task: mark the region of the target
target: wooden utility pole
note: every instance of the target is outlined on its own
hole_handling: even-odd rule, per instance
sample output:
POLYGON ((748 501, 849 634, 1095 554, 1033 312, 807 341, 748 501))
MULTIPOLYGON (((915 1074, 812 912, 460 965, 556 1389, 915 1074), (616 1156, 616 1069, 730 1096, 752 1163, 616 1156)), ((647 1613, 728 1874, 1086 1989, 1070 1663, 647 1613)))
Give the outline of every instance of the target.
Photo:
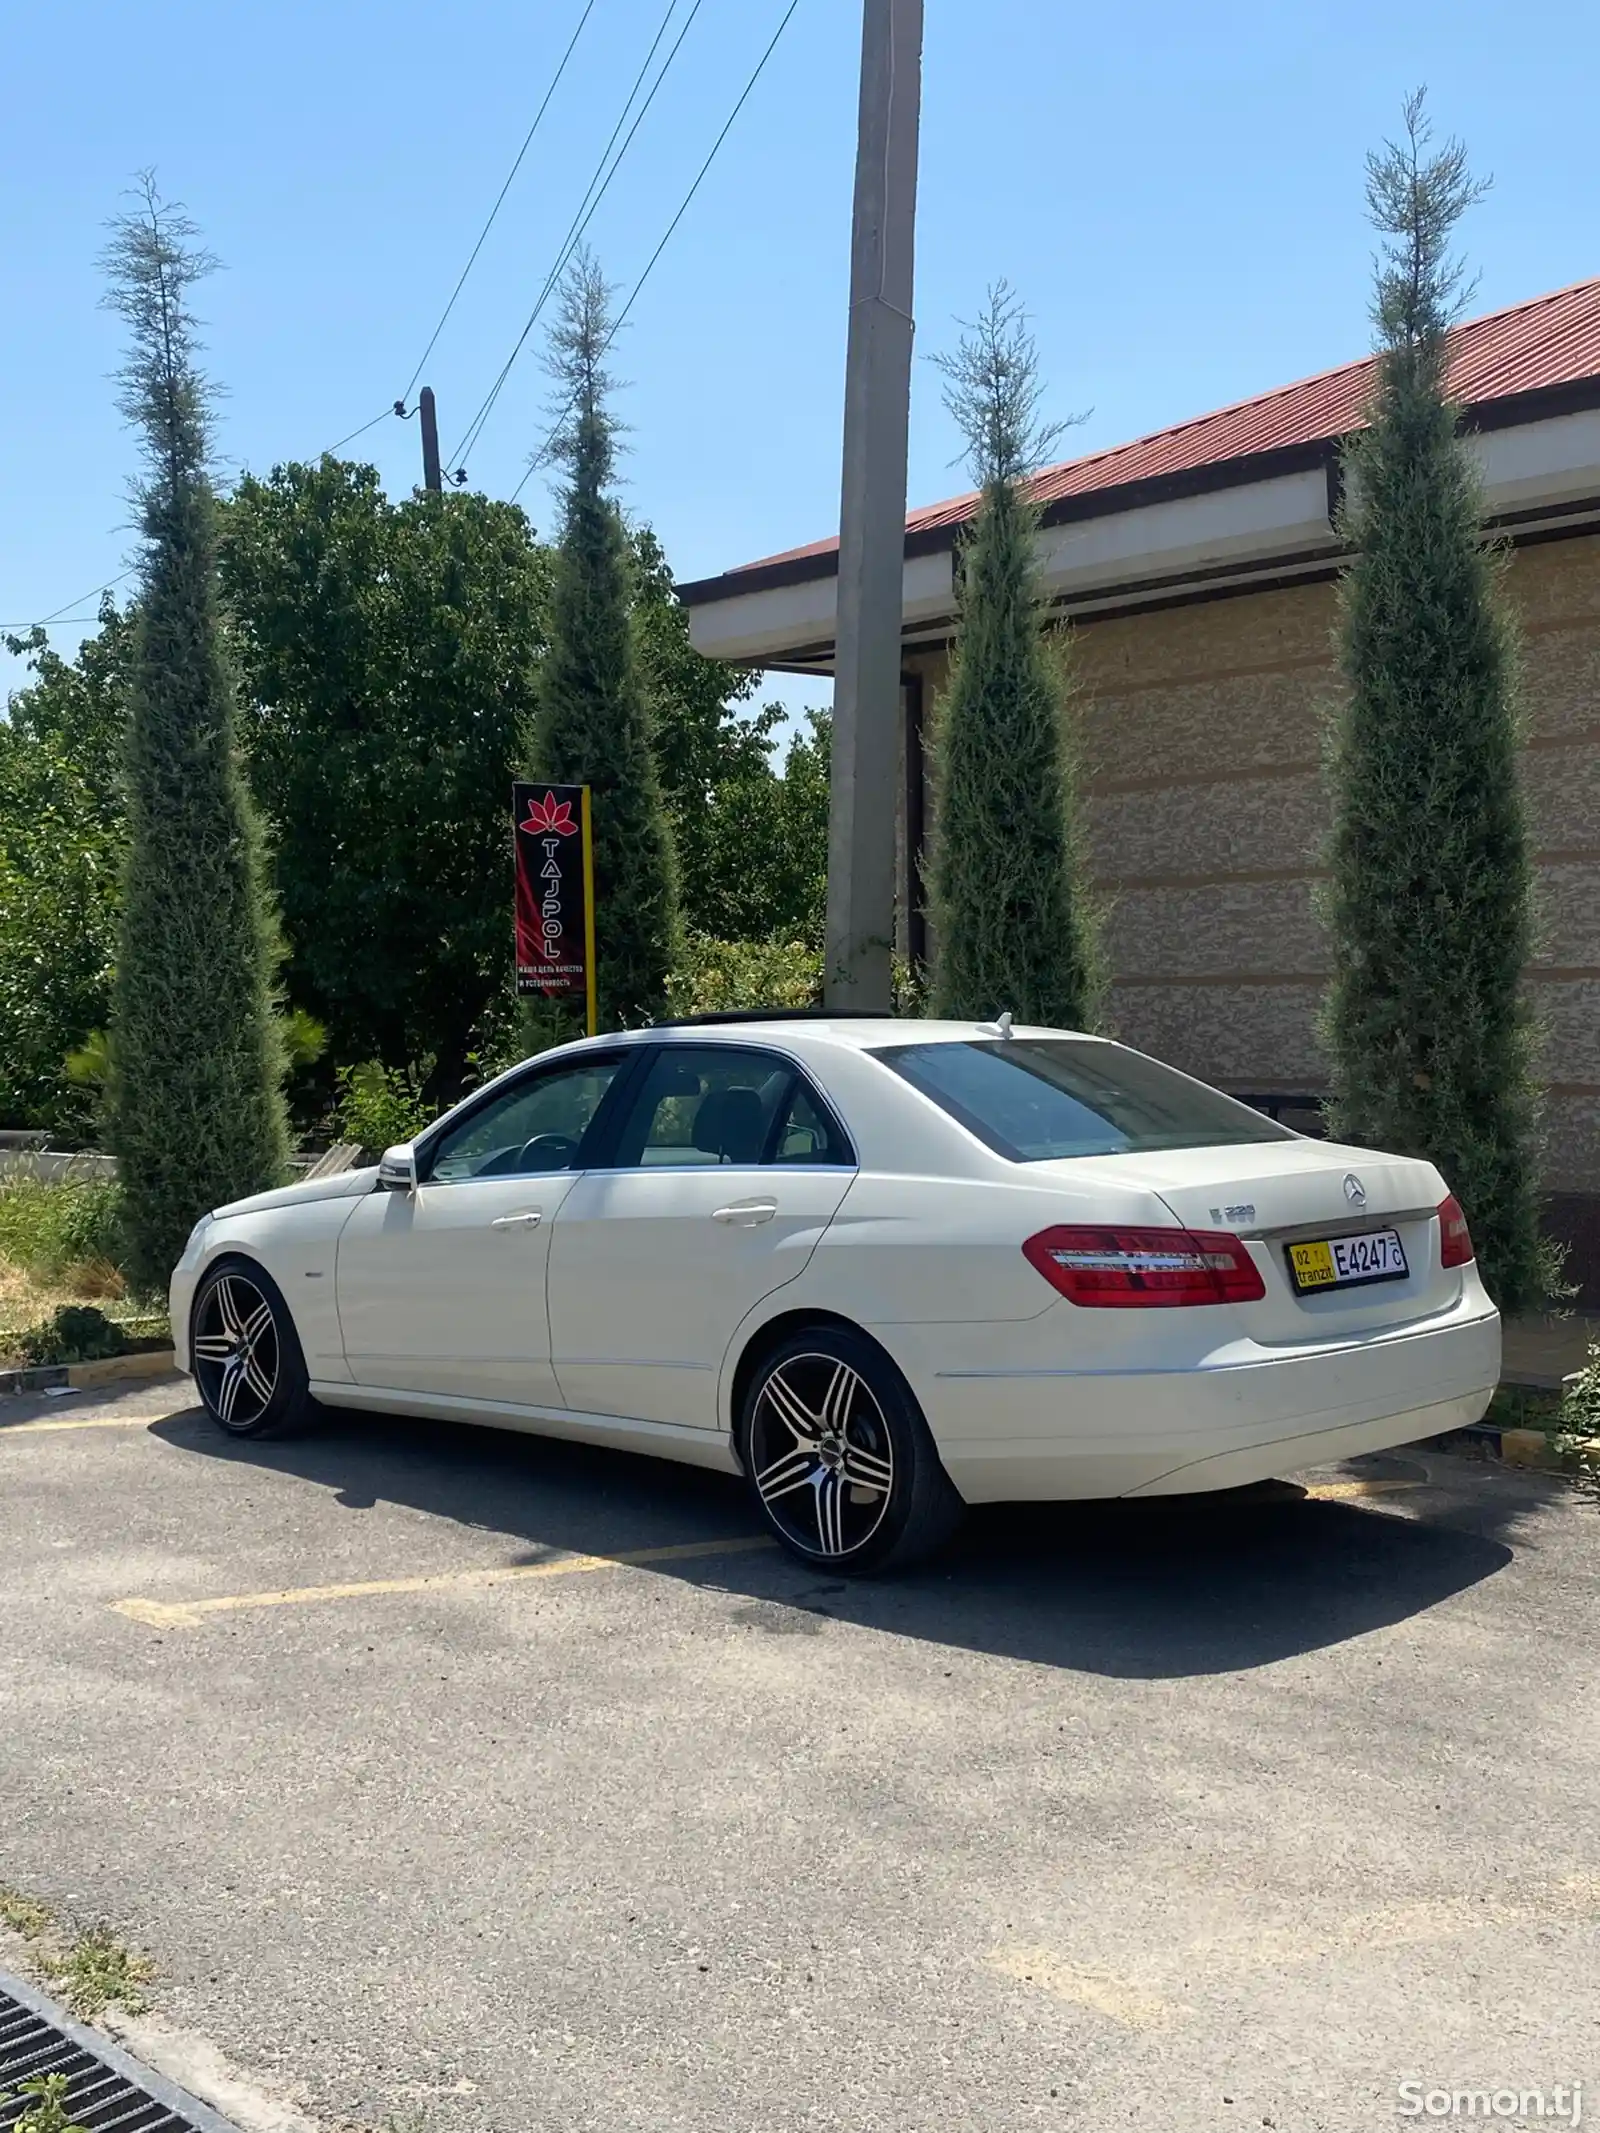
POLYGON ((431 387, 422 386, 418 400, 425 489, 435 492, 442 492, 442 481, 435 398, 431 387))
POLYGON ((901 639, 909 402, 913 331, 913 273, 923 0, 864 0, 844 426, 824 980, 827 1005, 889 1012, 895 888, 895 826, 900 717, 901 639))

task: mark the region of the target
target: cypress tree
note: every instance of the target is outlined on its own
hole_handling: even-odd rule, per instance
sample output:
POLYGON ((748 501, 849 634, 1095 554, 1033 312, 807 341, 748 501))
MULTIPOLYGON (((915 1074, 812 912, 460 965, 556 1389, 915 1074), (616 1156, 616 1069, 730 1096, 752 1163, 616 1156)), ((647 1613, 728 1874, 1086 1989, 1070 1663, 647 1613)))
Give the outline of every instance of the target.
POLYGON ((262 841, 237 758, 234 690, 220 627, 216 582, 216 505, 208 470, 212 395, 197 360, 199 344, 188 292, 215 264, 186 215, 161 199, 147 173, 136 209, 112 223, 106 303, 127 321, 130 350, 120 375, 122 411, 140 434, 144 467, 136 489, 143 543, 128 688, 125 764, 128 840, 111 1028, 110 1136, 124 1184, 130 1279, 143 1290, 161 1289, 194 1221, 208 1208, 280 1182, 287 1154, 281 1056, 270 998, 277 938, 263 878, 262 841))
POLYGON ((1099 960, 1079 814, 1069 643, 1044 631, 1034 547, 1038 515, 1027 480, 1047 456, 1061 426, 1040 423, 1037 355, 1020 307, 1002 282, 952 356, 938 360, 947 378, 945 402, 963 434, 982 499, 962 557, 955 644, 948 686, 936 708, 933 753, 936 802, 930 888, 934 931, 933 1012, 945 1016, 988 1019, 1008 1008, 1021 1020, 1081 1029, 1093 1026, 1099 989, 1099 960))
POLYGON ((1462 268, 1450 250, 1459 218, 1482 193, 1458 140, 1433 152, 1421 92, 1406 102, 1404 139, 1367 158, 1367 205, 1380 237, 1374 308, 1379 353, 1366 430, 1348 445, 1343 533, 1353 556, 1341 585, 1340 654, 1346 693, 1330 739, 1334 819, 1325 910, 1332 938, 1333 977, 1323 1016, 1332 1069, 1331 1127, 1339 1138, 1434 1160, 1466 1210, 1484 1279, 1504 1310, 1523 1309, 1539 1300, 1555 1271, 1538 1237, 1530 1026, 1518 992, 1530 945, 1530 872, 1519 778, 1515 635, 1502 590, 1503 555, 1483 535, 1481 490, 1447 390, 1448 327, 1463 303, 1462 268))
POLYGON ((567 467, 546 650, 541 664, 530 776, 590 785, 594 843, 598 1008, 605 1028, 640 1022, 663 1012, 680 942, 675 857, 652 744, 651 720, 633 620, 634 571, 621 511, 607 490, 614 472, 619 425, 607 402, 615 382, 602 366, 613 332, 609 289, 592 257, 582 254, 565 279, 558 322, 552 333, 549 368, 561 389, 561 413, 550 449, 567 467))

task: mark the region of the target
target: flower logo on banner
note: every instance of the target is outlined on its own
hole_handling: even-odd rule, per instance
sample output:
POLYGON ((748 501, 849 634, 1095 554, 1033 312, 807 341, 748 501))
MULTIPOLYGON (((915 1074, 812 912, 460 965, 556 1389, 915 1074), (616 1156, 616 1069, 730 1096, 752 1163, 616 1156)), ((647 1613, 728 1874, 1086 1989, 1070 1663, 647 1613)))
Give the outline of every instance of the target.
POLYGON ((555 833, 565 836, 578 834, 579 824, 572 819, 572 802, 565 800, 557 802, 552 791, 547 791, 543 802, 530 797, 527 817, 519 826, 522 831, 536 835, 555 833))

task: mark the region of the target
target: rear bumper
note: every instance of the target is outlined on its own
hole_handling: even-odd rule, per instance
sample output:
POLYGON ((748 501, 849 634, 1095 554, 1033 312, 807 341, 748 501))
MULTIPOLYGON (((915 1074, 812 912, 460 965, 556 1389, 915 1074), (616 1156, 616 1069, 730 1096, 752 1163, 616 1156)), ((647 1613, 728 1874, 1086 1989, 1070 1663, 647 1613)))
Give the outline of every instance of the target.
POLYGON ((966 1501, 1049 1500, 1177 1493, 1226 1488, 1437 1434, 1481 1418, 1499 1379, 1500 1318, 1474 1283, 1455 1308, 1423 1324, 1289 1354, 1239 1342, 1190 1368, 1074 1371, 1017 1365, 921 1367, 903 1358, 952 1480, 966 1501))

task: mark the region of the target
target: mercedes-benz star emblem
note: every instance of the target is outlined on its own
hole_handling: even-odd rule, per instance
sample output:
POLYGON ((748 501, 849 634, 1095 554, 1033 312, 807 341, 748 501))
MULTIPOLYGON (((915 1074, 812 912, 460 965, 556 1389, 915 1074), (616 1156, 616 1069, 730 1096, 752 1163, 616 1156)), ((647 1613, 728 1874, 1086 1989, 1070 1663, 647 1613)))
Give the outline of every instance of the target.
POLYGON ((1367 1194, 1361 1180, 1353 1173, 1346 1173, 1343 1182, 1343 1188, 1346 1199, 1353 1206, 1360 1207, 1365 1205, 1367 1194))

